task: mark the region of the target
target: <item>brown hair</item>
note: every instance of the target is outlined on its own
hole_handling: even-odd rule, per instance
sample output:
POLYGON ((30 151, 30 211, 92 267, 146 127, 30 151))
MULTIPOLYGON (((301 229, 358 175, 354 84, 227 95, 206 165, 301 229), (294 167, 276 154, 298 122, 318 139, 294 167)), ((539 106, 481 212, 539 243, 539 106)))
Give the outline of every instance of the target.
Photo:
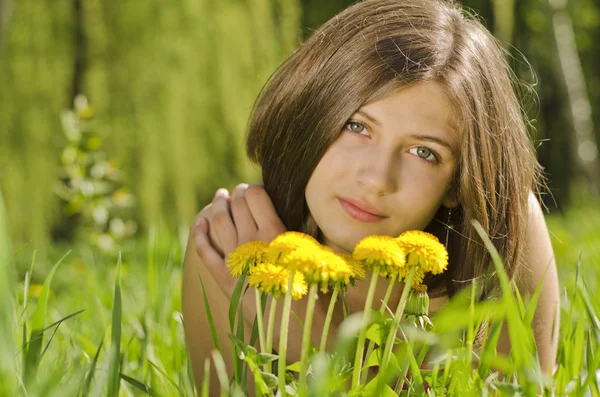
MULTIPOLYGON (((481 23, 453 3, 434 0, 364 0, 344 10, 321 27, 291 56, 272 75, 256 101, 250 121, 246 144, 249 157, 262 167, 263 181, 282 219, 289 229, 315 233, 304 195, 309 178, 328 147, 335 141, 346 122, 357 109, 398 89, 417 82, 436 81, 444 88, 453 106, 460 139, 460 159, 452 189, 456 194, 458 206, 452 213, 453 229, 449 240, 450 266, 443 275, 425 279, 431 290, 442 286, 450 296, 465 282, 490 273, 490 257, 470 221, 479 221, 504 259, 507 272, 512 278, 523 260, 529 194, 535 188, 540 168, 527 133, 524 117, 512 84, 515 80, 499 44, 481 23)), ((441 208, 427 229, 445 241, 446 209, 441 208)), ((482 298, 495 286, 491 283, 483 291, 482 298)))

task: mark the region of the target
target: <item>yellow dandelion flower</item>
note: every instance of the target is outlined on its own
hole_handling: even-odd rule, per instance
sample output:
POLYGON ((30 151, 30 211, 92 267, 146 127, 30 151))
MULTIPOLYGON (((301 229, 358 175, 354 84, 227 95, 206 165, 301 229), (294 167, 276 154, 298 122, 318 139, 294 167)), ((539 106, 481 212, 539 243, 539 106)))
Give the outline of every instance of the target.
MULTIPOLYGON (((283 294, 287 293, 288 284, 290 275, 290 271, 280 266, 269 263, 261 263, 252 269, 248 277, 248 282, 250 286, 263 292, 272 294, 275 298, 279 298, 283 294)), ((302 274, 296 271, 293 279, 291 295, 294 300, 298 300, 303 296, 307 294, 308 286, 302 274)))
POLYGON ((352 279, 364 278, 367 275, 364 268, 360 261, 356 260, 351 254, 338 253, 338 255, 344 259, 350 268, 352 273, 351 276, 352 279))
POLYGON ((247 266, 253 267, 265 260, 266 256, 266 251, 268 247, 268 243, 261 241, 251 241, 240 246, 228 256, 226 263, 227 267, 230 269, 231 273, 234 277, 239 277, 243 272, 247 266))
POLYGON ((329 247, 316 247, 304 246, 298 248, 283 258, 283 266, 290 269, 294 269, 302 273, 309 283, 320 283, 321 289, 326 290, 329 283, 339 283, 348 284, 352 275, 352 270, 343 258, 336 254, 329 247))
MULTIPOLYGON (((295 272, 294 277, 292 284, 292 288, 291 295, 294 300, 298 300, 308 293, 308 286, 304 277, 301 272, 295 272)), ((287 292, 287 283, 285 287, 285 292, 287 292)))
POLYGON ((404 274, 406 261, 405 252, 396 239, 386 236, 370 236, 361 240, 356 246, 352 255, 354 259, 363 263, 365 267, 373 269, 377 268, 380 274, 389 278, 393 276, 397 277, 404 274))
POLYGON ((273 263, 279 263, 284 256, 290 254, 299 247, 312 248, 317 248, 321 246, 314 238, 306 234, 298 232, 286 232, 276 237, 269 245, 267 253, 267 260, 273 263))
MULTIPOLYGON (((419 266, 425 273, 440 274, 446 270, 448 263, 448 254, 444 245, 440 243, 436 237, 429 233, 414 230, 402 233, 397 239, 401 247, 403 247, 408 256, 407 261, 407 266, 419 266)), ((418 282, 416 278, 414 282, 418 282)))

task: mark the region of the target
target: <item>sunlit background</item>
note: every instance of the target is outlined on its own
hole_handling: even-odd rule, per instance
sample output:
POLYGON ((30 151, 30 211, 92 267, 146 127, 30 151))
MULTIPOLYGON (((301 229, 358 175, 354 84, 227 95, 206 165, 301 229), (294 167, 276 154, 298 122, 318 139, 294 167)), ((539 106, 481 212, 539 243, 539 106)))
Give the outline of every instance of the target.
MULTIPOLYGON (((157 223, 169 228, 187 225, 219 186, 231 188, 240 181, 259 181, 259 173, 248 164, 241 144, 250 109, 262 85, 279 64, 311 31, 352 2, 340 0, 172 1, 129 2, 84 0, 56 1, 31 0, 1 1, 2 29, 0 57, 0 186, 8 209, 8 221, 15 247, 29 241, 37 245, 75 238, 83 213, 106 205, 96 198, 110 192, 97 181, 108 178, 112 166, 120 173, 119 189, 131 194, 135 204, 123 215, 135 221, 141 234, 157 223), (97 139, 91 143, 81 142, 83 156, 98 149, 100 154, 81 159, 62 155, 69 144, 69 123, 61 113, 73 107, 76 96, 85 94, 90 107, 90 118, 84 122, 89 134, 97 139), (71 205, 58 186, 69 177, 68 185, 84 196, 78 206, 71 205)), ((578 190, 590 187, 597 190, 600 183, 597 149, 600 119, 600 47, 600 14, 593 0, 535 0, 509 1, 463 1, 495 33, 512 54, 514 68, 524 83, 536 85, 525 105, 533 121, 531 129, 555 199, 545 198, 550 211, 567 210, 578 190)), ((110 215, 102 225, 109 227, 110 215)))
MULTIPOLYGON (((101 314, 89 310, 56 338, 75 351, 92 357, 108 321, 117 251, 123 252, 125 302, 145 302, 145 307, 130 306, 125 326, 134 341, 126 371, 148 371, 147 363, 136 368, 135 354, 152 358, 179 377, 188 370, 178 310, 182 242, 195 214, 210 201, 217 188, 260 180, 260 172, 247 162, 242 145, 246 124, 255 97, 278 64, 321 24, 353 2, 346 0, 156 0, 134 1, 106 0, 0 0, 0 254, 14 255, 14 279, 18 281, 17 307, 23 304, 23 279, 30 276, 34 300, 51 265, 71 248, 68 267, 58 271, 55 290, 58 302, 48 314, 54 321, 84 307, 88 299, 106 310, 101 314), (85 333, 77 327, 93 320, 103 325, 85 333), (37 270, 28 272, 35 250, 37 270), (166 335, 172 335, 174 343, 162 343, 166 335), (152 337, 148 329, 164 327, 152 337), (146 345, 155 346, 151 353, 145 353, 146 345), (180 356, 166 357, 175 350, 180 356)), ((471 0, 462 2, 496 35, 511 55, 511 64, 522 83, 523 104, 531 121, 531 133, 551 188, 543 195, 563 288, 574 282, 578 260, 592 285, 597 285, 600 262, 600 169, 598 155, 600 126, 600 4, 595 0, 471 0)))

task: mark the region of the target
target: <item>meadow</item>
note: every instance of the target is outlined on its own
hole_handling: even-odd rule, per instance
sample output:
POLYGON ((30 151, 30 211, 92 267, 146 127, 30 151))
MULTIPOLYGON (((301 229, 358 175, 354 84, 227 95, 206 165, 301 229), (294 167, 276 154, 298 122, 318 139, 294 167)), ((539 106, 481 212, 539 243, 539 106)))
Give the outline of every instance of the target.
MULTIPOLYGON (((55 396, 121 395, 192 396, 196 394, 186 349, 182 322, 180 288, 185 237, 155 228, 146 236, 128 241, 122 248, 120 257, 108 256, 84 244, 55 245, 42 251, 30 243, 15 253, 12 259, 16 283, 3 292, 3 302, 12 302, 12 318, 3 318, 2 330, 11 330, 13 338, 1 338, 0 395, 55 396)), ((600 305, 595 298, 595 291, 600 281, 600 204, 584 194, 564 213, 548 215, 547 219, 557 259, 562 294, 561 333, 558 359, 559 369, 553 377, 545 380, 555 389, 555 395, 600 395, 594 377, 584 377, 586 372, 596 372, 600 363, 600 305)), ((466 383, 460 382, 460 372, 454 372, 455 382, 449 381, 442 394, 461 395, 477 391, 500 395, 533 395, 519 385, 527 375, 519 371, 514 382, 494 382, 466 371, 466 383)), ((462 362, 458 360, 451 365, 459 368, 462 362)), ((530 307, 524 301, 522 309, 530 307)), ((445 318, 453 318, 450 311, 445 318)))

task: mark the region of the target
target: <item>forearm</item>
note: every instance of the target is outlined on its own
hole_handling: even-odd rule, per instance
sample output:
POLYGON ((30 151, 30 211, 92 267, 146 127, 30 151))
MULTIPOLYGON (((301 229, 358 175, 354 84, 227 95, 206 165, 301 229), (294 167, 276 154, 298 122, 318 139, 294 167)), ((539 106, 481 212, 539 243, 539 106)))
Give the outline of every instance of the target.
MULTIPOLYGON (((219 339, 221 352, 226 365, 228 377, 233 374, 233 364, 231 342, 228 337, 229 327, 227 312, 229 305, 229 299, 222 290, 211 273, 202 263, 195 250, 190 236, 184 262, 184 270, 182 288, 182 308, 186 338, 197 388, 200 390, 204 379, 204 371, 205 361, 207 357, 211 363, 210 382, 210 395, 218 395, 220 390, 213 361, 211 354, 215 347, 211 336, 207 314, 205 308, 200 279, 201 277, 210 306, 217 335, 219 339)), ((246 326, 246 334, 250 334, 250 328, 246 326)))

